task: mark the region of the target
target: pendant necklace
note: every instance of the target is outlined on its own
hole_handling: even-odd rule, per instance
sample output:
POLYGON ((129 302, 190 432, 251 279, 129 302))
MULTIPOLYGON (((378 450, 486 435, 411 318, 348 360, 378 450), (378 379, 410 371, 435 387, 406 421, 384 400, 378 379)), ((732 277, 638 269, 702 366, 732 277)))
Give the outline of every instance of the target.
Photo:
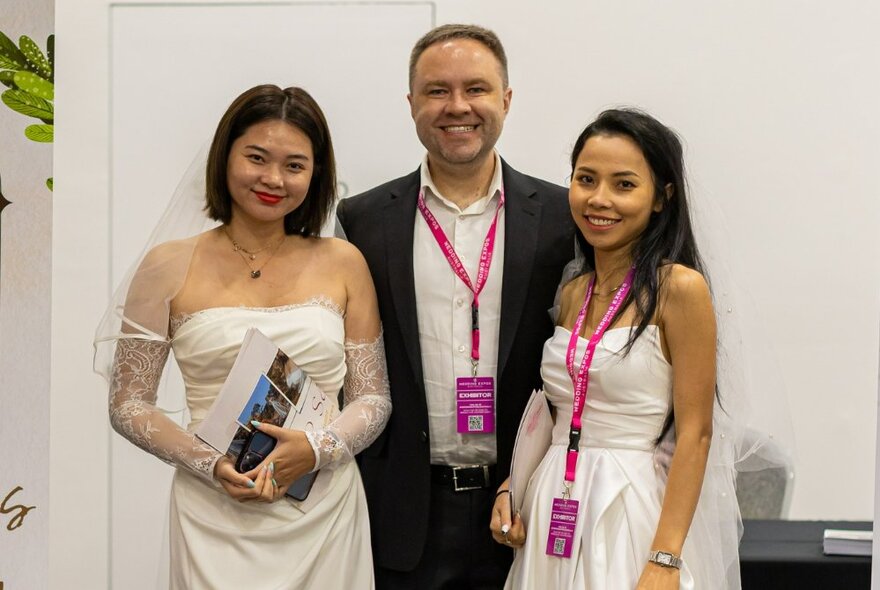
POLYGON ((225 226, 222 227, 223 232, 231 242, 233 247, 233 251, 239 255, 250 270, 249 276, 253 279, 257 279, 261 277, 261 271, 275 255, 287 236, 283 235, 277 242, 268 244, 256 250, 247 250, 232 237, 225 226), (257 254, 271 248, 271 251, 265 261, 256 268, 251 265, 251 261, 255 260, 257 254))
POLYGON ((596 296, 604 297, 609 296, 616 292, 621 286, 620 283, 618 286, 606 292, 602 293, 601 293, 594 291, 593 295, 596 296))
POLYGON ((593 296, 605 297, 609 296, 613 294, 619 290, 623 283, 621 282, 615 287, 605 292, 599 292, 594 287, 593 296))

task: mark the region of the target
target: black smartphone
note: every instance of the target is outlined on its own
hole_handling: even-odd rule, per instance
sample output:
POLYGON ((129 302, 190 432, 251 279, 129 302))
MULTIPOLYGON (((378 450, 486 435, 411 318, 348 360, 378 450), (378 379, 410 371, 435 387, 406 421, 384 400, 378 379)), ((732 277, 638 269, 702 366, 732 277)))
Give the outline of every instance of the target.
POLYGON ((308 496, 318 472, 311 472, 306 474, 291 484, 286 493, 286 495, 296 500, 301 501, 305 500, 308 496))
MULTIPOLYGON (((274 438, 258 430, 253 430, 249 435, 237 460, 235 467, 238 472, 242 473, 252 470, 265 460, 274 448, 277 442, 274 438)), ((296 500, 301 501, 307 498, 318 472, 312 472, 306 474, 291 484, 287 491, 286 495, 296 500)))
POLYGON ((235 468, 240 473, 248 472, 258 466, 269 455, 276 445, 276 439, 258 430, 253 430, 248 436, 236 462, 235 468))

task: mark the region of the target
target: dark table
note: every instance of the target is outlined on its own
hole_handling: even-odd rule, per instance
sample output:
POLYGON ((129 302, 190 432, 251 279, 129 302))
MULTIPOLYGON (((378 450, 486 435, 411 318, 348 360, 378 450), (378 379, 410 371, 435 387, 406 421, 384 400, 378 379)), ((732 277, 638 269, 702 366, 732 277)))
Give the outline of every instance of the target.
POLYGON ((790 589, 807 590, 870 590, 871 557, 825 556, 822 552, 823 534, 825 529, 871 530, 872 522, 827 521, 745 520, 740 555, 743 590, 786 590, 790 589))

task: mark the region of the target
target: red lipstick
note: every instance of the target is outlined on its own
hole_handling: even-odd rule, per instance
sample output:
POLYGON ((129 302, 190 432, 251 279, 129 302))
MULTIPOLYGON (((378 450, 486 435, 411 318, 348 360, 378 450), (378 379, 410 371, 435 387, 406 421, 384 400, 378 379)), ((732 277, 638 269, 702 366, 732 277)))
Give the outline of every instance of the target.
POLYGON ((279 203, 284 197, 256 191, 253 191, 259 200, 264 203, 273 205, 279 203))

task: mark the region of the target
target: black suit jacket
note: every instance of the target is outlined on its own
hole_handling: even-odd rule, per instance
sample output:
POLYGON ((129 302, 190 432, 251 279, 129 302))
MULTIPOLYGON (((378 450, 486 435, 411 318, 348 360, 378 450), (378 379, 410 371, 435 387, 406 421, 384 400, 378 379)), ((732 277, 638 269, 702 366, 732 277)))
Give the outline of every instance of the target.
MULTIPOLYGON (((362 250, 370 269, 377 291, 388 363, 393 411, 385 431, 358 457, 369 508, 375 563, 391 570, 410 571, 419 563, 425 545, 431 488, 428 417, 421 361, 413 267, 413 239, 421 174, 417 171, 340 202, 337 215, 349 241, 362 250)), ((513 444, 522 412, 533 389, 541 387, 540 366, 543 344, 554 330, 548 314, 564 265, 573 257, 574 228, 564 188, 518 173, 502 161, 505 193, 505 235, 497 377, 496 435, 498 484, 508 475, 513 444)))

